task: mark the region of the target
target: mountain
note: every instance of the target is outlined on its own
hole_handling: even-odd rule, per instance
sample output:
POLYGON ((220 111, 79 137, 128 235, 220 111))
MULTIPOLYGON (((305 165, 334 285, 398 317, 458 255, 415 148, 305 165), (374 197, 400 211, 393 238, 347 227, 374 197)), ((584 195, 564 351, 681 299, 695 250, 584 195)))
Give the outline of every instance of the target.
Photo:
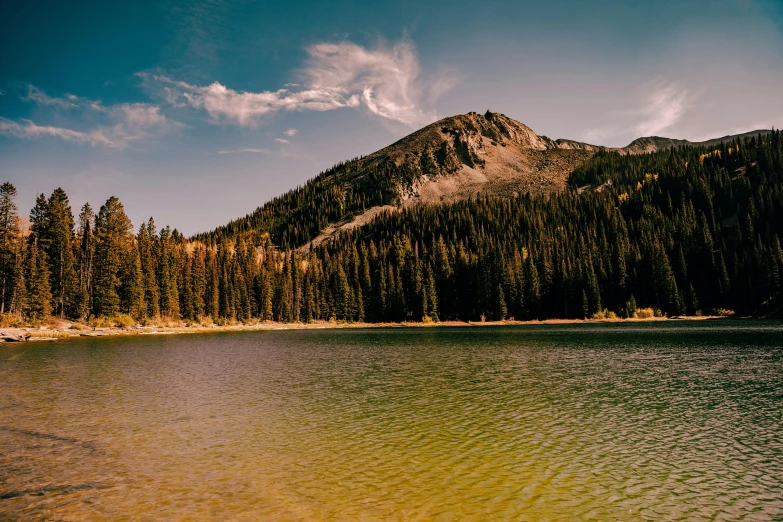
POLYGON ((482 115, 473 112, 439 120, 362 159, 360 168, 399 169, 412 174, 402 180, 397 189, 400 202, 445 202, 464 199, 479 192, 502 196, 546 193, 564 188, 569 173, 603 147, 567 140, 553 140, 545 136, 539 136, 530 128, 502 114, 488 111, 482 115))
POLYGON ((719 138, 698 142, 694 142, 687 140, 681 140, 655 136, 638 138, 621 150, 631 154, 649 153, 672 148, 691 147, 709 147, 739 139, 758 136, 763 136, 769 134, 772 130, 756 130, 754 131, 733 135, 729 135, 719 138))
MULTIPOLYGON (((166 227, 158 231, 152 219, 133 234, 120 200, 112 196, 94 217, 85 204, 75 238, 67 195, 58 188, 49 199, 37 198, 28 231, 9 226, 0 241, 1 305, 19 320, 42 321, 59 306, 61 317, 96 320, 93 325, 185 320, 204 324, 267 321, 410 321, 636 317, 783 313, 783 133, 777 131, 741 139, 723 138, 700 145, 657 138, 640 139, 625 149, 612 149, 566 140, 552 140, 500 114, 469 114, 438 121, 369 156, 342 163, 224 227, 190 239, 166 227), (645 154, 652 147, 670 148, 645 154)), ((9 223, 17 223, 13 184, 0 185, 0 202, 9 223)))
POLYGON ((272 200, 252 213, 210 233, 196 235, 196 239, 248 236, 268 235, 272 244, 285 248, 309 248, 344 230, 363 225, 382 212, 421 203, 449 203, 480 195, 503 197, 546 195, 566 190, 569 175, 600 152, 615 152, 622 155, 648 153, 673 147, 710 146, 737 138, 768 134, 764 130, 697 143, 658 137, 639 138, 624 148, 613 148, 539 135, 525 125, 502 114, 489 111, 483 114, 473 112, 441 119, 372 154, 340 164, 318 175, 303 186, 272 200))

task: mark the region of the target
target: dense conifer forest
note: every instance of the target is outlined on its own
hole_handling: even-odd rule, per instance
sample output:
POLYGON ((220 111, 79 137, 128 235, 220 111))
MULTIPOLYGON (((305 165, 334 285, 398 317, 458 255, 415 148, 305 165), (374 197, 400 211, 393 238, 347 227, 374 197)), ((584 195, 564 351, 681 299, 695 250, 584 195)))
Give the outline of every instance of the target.
POLYGON ((783 137, 780 131, 706 148, 682 148, 640 155, 601 152, 571 174, 569 190, 548 196, 504 198, 481 197, 450 204, 409 206, 383 214, 368 224, 308 250, 300 248, 329 223, 389 200, 393 180, 410 178, 409 173, 375 172, 366 177, 362 190, 346 190, 339 177, 351 169, 351 162, 338 166, 243 218, 211 232, 188 238, 167 227, 159 230, 152 218, 134 228, 117 197, 110 198, 96 213, 88 203, 74 216, 65 192, 58 188, 48 197, 38 196, 27 223, 20 219, 15 188, 9 182, 0 186, 0 311, 5 321, 36 323, 54 317, 73 320, 114 321, 123 324, 160 321, 243 322, 270 320, 287 322, 325 320, 381 322, 390 321, 575 318, 634 315, 642 307, 670 316, 731 310, 741 314, 779 313, 783 304, 783 137))

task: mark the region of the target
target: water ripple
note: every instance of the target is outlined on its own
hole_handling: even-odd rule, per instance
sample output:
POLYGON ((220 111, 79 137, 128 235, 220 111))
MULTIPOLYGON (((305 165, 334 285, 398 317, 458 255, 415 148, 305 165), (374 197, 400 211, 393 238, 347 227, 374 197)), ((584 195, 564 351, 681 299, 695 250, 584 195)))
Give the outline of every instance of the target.
POLYGON ((55 519, 374 520, 773 520, 783 519, 783 326, 779 323, 741 323, 734 325, 615 325, 521 328, 268 332, 177 337, 75 340, 16 353, 10 347, 0 365, 0 516, 25 520, 55 519))

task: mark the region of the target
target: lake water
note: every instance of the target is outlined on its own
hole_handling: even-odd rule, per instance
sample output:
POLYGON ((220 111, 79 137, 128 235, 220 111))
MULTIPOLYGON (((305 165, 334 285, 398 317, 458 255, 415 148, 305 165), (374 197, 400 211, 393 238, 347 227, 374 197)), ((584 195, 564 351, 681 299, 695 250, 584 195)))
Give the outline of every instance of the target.
POLYGON ((783 520, 783 322, 691 322, 654 324, 283 331, 73 340, 0 346, 0 519, 27 520, 203 520, 783 520))

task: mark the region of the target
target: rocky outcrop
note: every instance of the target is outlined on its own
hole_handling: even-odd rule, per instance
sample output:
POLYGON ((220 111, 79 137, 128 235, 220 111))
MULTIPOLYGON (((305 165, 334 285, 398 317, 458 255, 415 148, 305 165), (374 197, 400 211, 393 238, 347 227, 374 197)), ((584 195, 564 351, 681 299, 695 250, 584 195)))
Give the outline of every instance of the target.
POLYGON ((0 341, 5 342, 24 342, 29 338, 29 334, 27 330, 16 328, 6 328, 4 329, 0 329, 0 341))
POLYGON ((439 120, 364 158, 356 172, 367 170, 394 172, 397 177, 393 181, 398 203, 453 201, 481 193, 504 196, 532 193, 547 193, 565 188, 568 174, 604 147, 568 140, 554 140, 537 134, 527 126, 502 114, 488 111, 483 114, 473 112, 439 120))

